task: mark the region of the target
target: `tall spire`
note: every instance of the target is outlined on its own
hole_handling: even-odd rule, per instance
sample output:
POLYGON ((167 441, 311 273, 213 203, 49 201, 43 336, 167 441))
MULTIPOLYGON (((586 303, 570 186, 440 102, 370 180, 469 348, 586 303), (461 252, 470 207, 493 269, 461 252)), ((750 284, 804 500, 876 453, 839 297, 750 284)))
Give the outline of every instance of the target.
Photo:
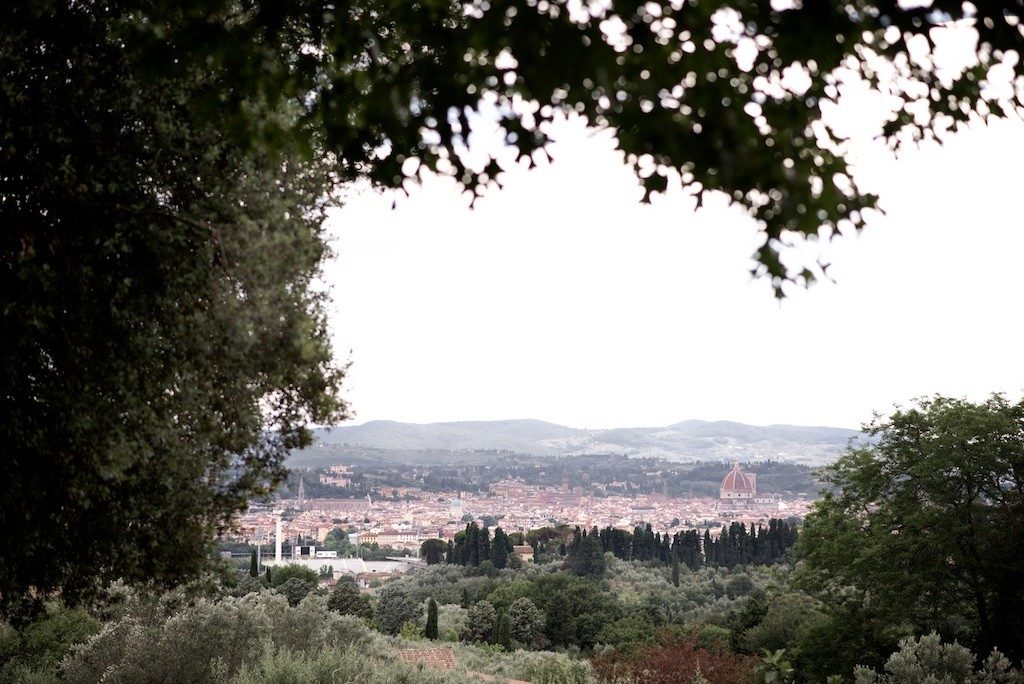
POLYGON ((275 560, 276 564, 280 564, 282 560, 282 544, 283 540, 282 519, 282 511, 276 510, 274 513, 276 518, 275 525, 275 560))
POLYGON ((297 504, 300 511, 304 509, 305 500, 304 479, 301 475, 300 479, 298 491, 298 500, 297 504))

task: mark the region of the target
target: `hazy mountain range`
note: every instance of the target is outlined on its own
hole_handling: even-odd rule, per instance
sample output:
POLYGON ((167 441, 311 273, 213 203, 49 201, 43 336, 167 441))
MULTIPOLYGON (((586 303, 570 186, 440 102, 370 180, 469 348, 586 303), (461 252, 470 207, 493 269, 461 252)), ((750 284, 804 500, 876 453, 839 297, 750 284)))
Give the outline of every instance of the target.
POLYGON ((558 456, 576 454, 612 453, 640 457, 659 457, 676 461, 727 460, 751 461, 768 459, 813 464, 832 461, 845 450, 850 440, 863 436, 859 431, 841 428, 779 425, 756 426, 733 422, 688 420, 667 426, 606 429, 578 429, 536 420, 504 420, 417 424, 388 421, 371 421, 364 424, 319 430, 316 437, 317 448, 330 450, 330 446, 364 447, 376 449, 411 451, 434 450, 453 451, 502 450, 525 454, 558 456))

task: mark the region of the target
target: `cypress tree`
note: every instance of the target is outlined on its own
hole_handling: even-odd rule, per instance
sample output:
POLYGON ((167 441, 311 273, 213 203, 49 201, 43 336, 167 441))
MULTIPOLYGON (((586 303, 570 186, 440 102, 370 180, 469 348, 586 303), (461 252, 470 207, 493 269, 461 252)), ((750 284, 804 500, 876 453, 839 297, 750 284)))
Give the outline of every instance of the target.
POLYGON ((598 537, 595 535, 590 537, 587 547, 587 551, 589 558, 588 576, 592 578, 598 578, 603 577, 606 567, 603 548, 598 537))
POLYGON ((505 651, 512 651, 511 624, 507 612, 502 611, 499 615, 496 622, 492 639, 494 644, 501 646, 505 651))
POLYGON ((485 526, 480 532, 478 539, 478 561, 475 565, 479 566, 479 564, 486 560, 490 560, 490 532, 485 526))
POLYGON ((271 568, 267 567, 265 575, 266 581, 269 586, 271 583, 271 568))
POLYGON ((574 640, 574 634, 571 616, 570 607, 566 598, 562 593, 556 593, 548 603, 545 622, 545 633, 550 642, 556 646, 570 646, 574 640))
POLYGON ((429 639, 437 639, 438 635, 438 607, 435 600, 431 597, 428 602, 426 625, 424 635, 429 639))
POLYGON ((678 587, 680 583, 680 563, 677 557, 672 564, 672 582, 675 587, 678 587))
POLYGON ((465 539, 467 547, 467 554, 466 565, 470 565, 475 567, 479 565, 482 559, 480 556, 480 530, 476 523, 473 522, 467 526, 467 533, 465 539))
POLYGON ((250 577, 254 578, 258 577, 258 561, 257 552, 254 548, 251 553, 250 566, 249 573, 250 577))
POLYGON ((490 549, 490 559, 492 563, 496 568, 501 569, 507 567, 508 563, 511 544, 508 537, 500 527, 496 527, 493 540, 490 549))

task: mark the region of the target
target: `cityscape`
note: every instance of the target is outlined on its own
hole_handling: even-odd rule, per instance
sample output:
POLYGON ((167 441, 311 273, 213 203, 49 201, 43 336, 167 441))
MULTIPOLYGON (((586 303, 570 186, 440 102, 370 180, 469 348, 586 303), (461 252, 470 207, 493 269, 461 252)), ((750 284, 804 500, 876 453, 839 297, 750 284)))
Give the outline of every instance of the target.
MULTIPOLYGON (((318 570, 327 565, 332 568, 332 581, 344 575, 389 574, 409 570, 424 542, 433 538, 450 543, 474 519, 493 529, 501 526, 505 533, 527 533, 544 527, 563 526, 585 529, 610 527, 629 531, 648 524, 660 533, 669 535, 692 530, 717 536, 722 527, 738 521, 746 526, 765 526, 773 519, 802 520, 817 497, 802 495, 786 498, 758 490, 755 473, 746 473, 738 462, 722 474, 718 497, 672 498, 666 490, 629 497, 614 495, 593 495, 603 487, 600 483, 571 483, 567 470, 562 485, 555 487, 526 483, 522 480, 503 480, 489 484, 487 492, 427 491, 413 487, 400 487, 390 491, 391 496, 365 499, 306 498, 305 476, 300 477, 296 497, 252 506, 223 539, 257 546, 261 563, 270 565, 299 564, 318 570), (358 557, 363 546, 375 547, 413 556, 404 560, 349 560, 321 547, 334 530, 342 530, 351 545, 351 556, 358 557)), ((345 488, 353 483, 351 466, 335 465, 314 473, 320 484, 345 488)))

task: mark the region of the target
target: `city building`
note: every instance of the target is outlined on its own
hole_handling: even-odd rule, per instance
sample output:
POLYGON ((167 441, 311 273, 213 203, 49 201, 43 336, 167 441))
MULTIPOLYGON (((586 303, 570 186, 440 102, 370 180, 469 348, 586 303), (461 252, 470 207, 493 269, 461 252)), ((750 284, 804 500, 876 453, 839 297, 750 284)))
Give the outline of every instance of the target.
POLYGON ((532 563, 534 560, 533 547, 529 545, 515 545, 513 548, 514 553, 518 556, 523 563, 532 563))
POLYGON ((738 462, 734 462, 733 467, 725 476, 720 487, 719 510, 727 512, 729 511, 776 510, 780 509, 780 502, 778 498, 768 495, 757 495, 756 474, 742 472, 738 462))
POLYGON ((752 500, 756 493, 756 475, 752 473, 745 473, 741 470, 738 462, 734 462, 732 470, 724 477, 720 489, 720 502, 730 507, 745 507, 752 500))

